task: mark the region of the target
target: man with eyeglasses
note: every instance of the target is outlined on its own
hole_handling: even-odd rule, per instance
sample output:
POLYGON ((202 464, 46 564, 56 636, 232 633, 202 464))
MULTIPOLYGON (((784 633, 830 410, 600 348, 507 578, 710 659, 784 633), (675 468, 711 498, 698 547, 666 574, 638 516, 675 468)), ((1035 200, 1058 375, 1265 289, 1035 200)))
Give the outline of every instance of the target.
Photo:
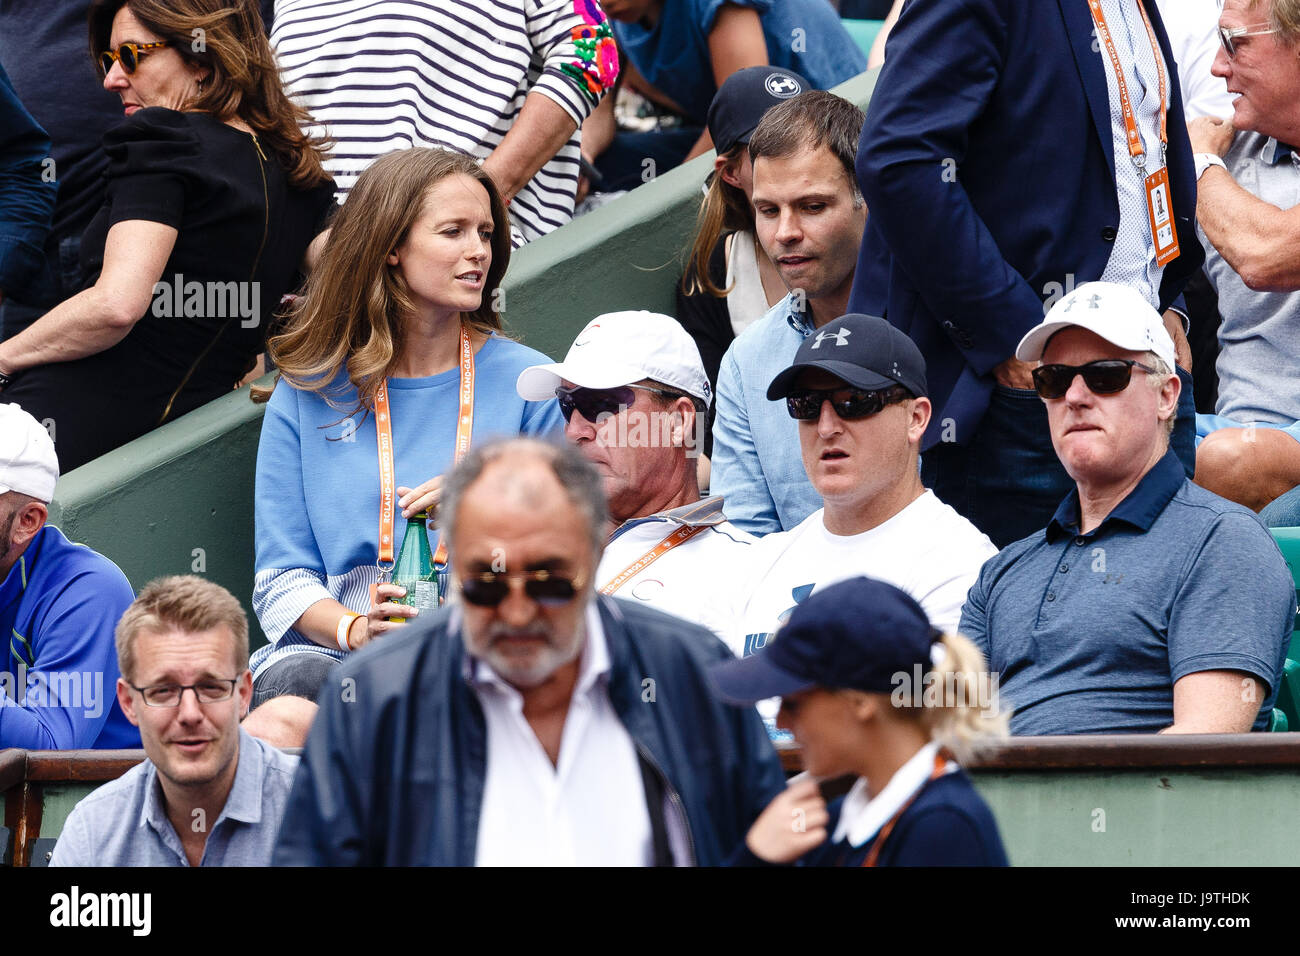
POLYGON ((1202 118, 1188 125, 1199 173, 1198 224, 1207 250, 1206 274, 1218 297, 1218 392, 1213 414, 1197 414, 1196 482, 1222 496, 1256 510, 1270 527, 1300 525, 1300 392, 1294 384, 1300 361, 1300 294, 1297 290, 1296 244, 1300 239, 1300 150, 1291 144, 1300 143, 1300 0, 1230 0, 1224 5, 1218 28, 1221 45, 1213 70, 1237 96, 1230 121, 1202 118))
POLYGON ((610 514, 608 537, 594 583, 601 593, 636 601, 705 626, 725 640, 735 622, 731 602, 752 537, 726 519, 722 495, 701 499, 697 467, 711 390, 696 343, 680 324, 669 316, 641 311, 599 315, 580 332, 563 362, 531 367, 520 373, 516 390, 527 402, 557 398, 566 422, 565 437, 601 472, 610 514))
POLYGON ((729 652, 703 628, 640 605, 595 593, 608 518, 601 475, 575 448, 519 439, 476 444, 444 482, 439 516, 449 540, 453 603, 384 641, 367 646, 337 667, 319 696, 320 711, 306 746, 273 862, 294 865, 717 865, 737 846, 767 801, 785 786, 780 764, 753 709, 729 713, 711 695, 705 670, 729 652))
MULTIPOLYGON (((742 610, 736 619, 731 645, 738 656, 748 656, 764 646, 800 602, 816 591, 859 574, 883 580, 907 592, 922 606, 933 625, 949 633, 956 629, 962 603, 982 564, 997 551, 982 532, 923 486, 918 471, 919 446, 931 414, 924 361, 914 342, 883 319, 850 313, 831 322, 803 341, 792 364, 769 382, 767 399, 784 401, 786 413, 796 422, 804 470, 825 505, 791 530, 765 536, 752 546, 742 610)), ((774 708, 760 708, 775 737, 774 708)))
POLYGON ((1055 452, 1076 485, 1044 529, 1006 548, 984 566, 963 610, 960 631, 976 642, 1001 680, 1001 697, 1015 708, 1010 727, 1015 735, 1140 732, 1225 733, 1267 728, 1296 609, 1293 583, 1278 548, 1254 514, 1191 483, 1168 444, 1182 384, 1173 372, 1174 347, 1160 316, 1138 292, 1122 285, 1086 283, 1062 299, 1018 345, 1017 357, 1038 364, 1032 376, 1047 413, 1055 452))
POLYGON ((122 676, 117 683, 117 699, 130 721, 139 727, 147 759, 78 803, 66 821, 50 861, 55 866, 268 866, 298 760, 243 731, 240 724, 252 697, 247 620, 240 602, 223 587, 197 576, 169 576, 150 582, 117 622, 116 643, 122 676))

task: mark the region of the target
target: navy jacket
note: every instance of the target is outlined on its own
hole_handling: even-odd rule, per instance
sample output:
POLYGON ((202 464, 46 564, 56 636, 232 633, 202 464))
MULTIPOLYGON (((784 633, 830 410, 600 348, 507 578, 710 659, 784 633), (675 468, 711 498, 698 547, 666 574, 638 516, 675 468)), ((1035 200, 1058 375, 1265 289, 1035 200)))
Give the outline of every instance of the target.
MULTIPOLYGON (((958 771, 927 783, 915 800, 903 813, 882 847, 876 866, 963 866, 1004 867, 1009 865, 994 817, 964 771, 958 771)), ((847 842, 822 844, 796 861, 794 865, 820 867, 862 867, 878 836, 855 848, 847 842)), ((769 866, 742 845, 728 861, 731 866, 769 866)), ((838 824, 844 801, 842 797, 830 803, 827 832, 833 834, 838 824)))
MULTIPOLYGON (((935 409, 922 450, 938 442, 951 418, 958 443, 968 441, 986 410, 993 384, 991 369, 1012 355, 1022 335, 1044 318, 1044 302, 1104 273, 1120 223, 1104 52, 1093 48, 1094 26, 1086 0, 909 0, 889 39, 886 60, 868 108, 857 160, 857 174, 870 212, 848 311, 885 316, 918 344, 926 360, 928 384, 935 409)), ((1170 305, 1205 258, 1194 229, 1196 198, 1194 166, 1171 49, 1154 0, 1144 0, 1170 71, 1169 176, 1181 255, 1163 270, 1161 309, 1170 305)))
MULTIPOLYGON (((319 695, 320 708, 294 782, 273 861, 274 865, 474 865, 486 769, 486 726, 476 694, 464 677, 466 656, 459 631, 449 631, 446 610, 364 649, 338 666, 319 695)), ((649 807, 663 807, 662 814, 651 813, 657 862, 670 862, 665 830, 686 830, 694 863, 715 866, 743 838, 755 817, 785 785, 779 759, 754 708, 729 708, 712 694, 705 672, 710 663, 730 656, 724 645, 704 628, 628 602, 598 597, 611 663, 609 691, 612 705, 638 747, 649 807)))

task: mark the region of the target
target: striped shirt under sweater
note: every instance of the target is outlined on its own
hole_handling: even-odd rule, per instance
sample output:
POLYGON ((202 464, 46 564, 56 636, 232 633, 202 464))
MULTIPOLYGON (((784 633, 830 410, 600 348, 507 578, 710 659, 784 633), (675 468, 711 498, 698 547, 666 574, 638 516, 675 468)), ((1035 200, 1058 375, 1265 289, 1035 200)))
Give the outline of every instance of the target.
POLYGON ((572 218, 579 166, 580 124, 618 75, 617 55, 609 26, 596 0, 277 0, 272 38, 289 92, 320 124, 313 132, 330 134, 336 142, 325 165, 338 184, 340 202, 369 162, 391 151, 412 146, 446 145, 485 159, 509 132, 530 92, 542 93, 561 107, 579 127, 509 205, 516 246, 554 230, 572 218))

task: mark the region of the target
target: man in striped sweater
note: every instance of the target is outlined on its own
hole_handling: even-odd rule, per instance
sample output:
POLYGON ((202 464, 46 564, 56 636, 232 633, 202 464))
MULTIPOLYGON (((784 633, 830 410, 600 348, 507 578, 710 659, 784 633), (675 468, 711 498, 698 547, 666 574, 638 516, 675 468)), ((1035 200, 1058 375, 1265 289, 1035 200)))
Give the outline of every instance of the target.
POLYGON ((517 246, 556 229, 571 218, 579 169, 580 124, 612 86, 618 72, 618 58, 610 29, 597 0, 380 0, 277 0, 272 38, 289 91, 337 143, 326 165, 338 184, 341 201, 361 171, 381 154, 412 146, 446 145, 480 157, 510 204, 513 243, 517 246))

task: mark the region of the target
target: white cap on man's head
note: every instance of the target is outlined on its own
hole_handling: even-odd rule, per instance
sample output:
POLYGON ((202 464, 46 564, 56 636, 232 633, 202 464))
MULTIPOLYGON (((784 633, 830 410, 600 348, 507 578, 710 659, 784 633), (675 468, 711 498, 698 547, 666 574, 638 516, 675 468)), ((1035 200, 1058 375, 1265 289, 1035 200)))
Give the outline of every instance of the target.
POLYGON ((699 399, 707 405, 712 401, 712 391, 696 343, 676 320, 666 315, 644 311, 626 311, 601 315, 591 321, 577 336, 563 362, 529 367, 521 372, 517 381, 517 393, 527 401, 541 401, 554 397, 555 389, 565 380, 581 387, 597 389, 615 388, 650 379, 699 399))
POLYGON ((1023 337, 1016 350, 1016 358, 1028 362, 1040 361, 1049 339, 1059 330, 1073 326, 1085 328, 1121 349, 1140 352, 1152 351, 1173 370, 1176 362, 1174 345, 1161 316, 1140 293, 1131 287, 1115 283, 1097 281, 1082 284, 1056 302, 1042 322, 1023 337))
POLYGON ((0 493, 19 492, 49 504, 60 472, 53 442, 45 428, 17 404, 0 404, 0 493))

